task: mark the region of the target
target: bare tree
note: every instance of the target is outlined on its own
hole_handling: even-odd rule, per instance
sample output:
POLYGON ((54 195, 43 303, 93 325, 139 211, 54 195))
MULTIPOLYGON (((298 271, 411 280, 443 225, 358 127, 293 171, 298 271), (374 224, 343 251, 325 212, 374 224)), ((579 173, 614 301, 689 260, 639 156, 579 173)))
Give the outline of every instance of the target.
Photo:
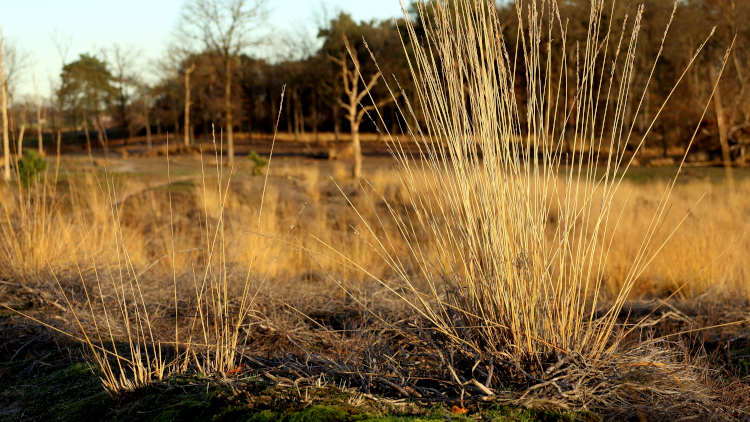
MULTIPOLYGON (((716 115, 718 132, 722 155, 722 161, 725 168, 727 180, 731 188, 733 188, 732 163, 728 138, 729 130, 729 123, 731 118, 727 115, 728 113, 724 106, 724 102, 720 85, 716 90, 714 96, 714 110, 716 115)), ((713 79, 719 79, 718 70, 712 68, 711 74, 713 79)))
POLYGON ((36 76, 35 75, 33 79, 34 89, 34 96, 36 111, 37 133, 38 143, 37 147, 39 155, 44 155, 43 136, 42 109, 42 105, 41 98, 39 92, 36 76))
MULTIPOLYGON (((28 70, 32 64, 31 57, 28 52, 18 48, 16 44, 8 39, 4 39, 3 46, 4 63, 5 69, 6 91, 8 98, 8 103, 12 104, 18 83, 20 79, 28 70)), ((4 36, 0 32, 0 37, 4 36)))
POLYGON ((3 34, 0 31, 0 111, 2 115, 3 146, 4 150, 4 178, 6 182, 10 182, 11 178, 10 165, 10 151, 8 128, 8 115, 7 108, 8 104, 7 93, 7 83, 4 60, 5 56, 4 51, 5 46, 3 34))
POLYGON ((225 124, 227 133, 228 155, 228 162, 230 166, 234 163, 233 116, 232 103, 232 84, 233 64, 241 53, 251 46, 256 45, 259 41, 257 30, 264 22, 262 18, 266 15, 265 0, 191 0, 183 10, 181 33, 185 36, 201 43, 203 48, 208 51, 215 52, 220 58, 224 73, 224 92, 225 124))
POLYGON ((136 59, 140 54, 137 48, 129 47, 125 47, 119 44, 115 44, 108 52, 109 60, 112 66, 113 72, 113 80, 117 92, 115 96, 116 112, 117 117, 122 128, 128 130, 128 141, 132 140, 134 130, 130 107, 132 98, 135 96, 135 91, 137 88, 137 78, 135 69, 136 63, 136 59))
MULTIPOLYGON (((56 152, 55 181, 59 174, 62 137, 62 133, 64 122, 63 116, 64 98, 62 91, 62 82, 60 79, 59 86, 55 89, 56 93, 55 130, 56 134, 56 152)), ((69 35, 65 35, 55 29, 50 35, 50 37, 57 51, 60 62, 61 68, 66 64, 71 46, 72 40, 69 35)), ((55 82, 50 81, 50 86, 56 86, 55 82)))
POLYGON ((22 73, 23 69, 29 65, 29 56, 18 51, 15 46, 8 42, 0 29, 0 113, 2 113, 2 123, 4 155, 4 178, 7 182, 11 180, 10 164, 10 148, 9 129, 8 106, 17 77, 22 73))
POLYGON ((344 35, 343 39, 348 53, 348 58, 343 54, 338 57, 331 56, 330 58, 341 67, 341 76, 344 91, 347 101, 339 100, 340 107, 344 109, 347 118, 350 124, 353 162, 352 176, 356 179, 361 178, 362 158, 359 130, 363 119, 367 112, 374 110, 392 102, 393 98, 389 97, 376 103, 364 105, 362 102, 377 84, 382 75, 380 71, 375 72, 363 88, 359 82, 363 77, 359 60, 356 53, 351 48, 348 38, 344 35), (348 64, 352 62, 353 68, 348 64))
POLYGON ((19 134, 17 140, 17 148, 16 152, 18 157, 19 158, 23 156, 23 142, 26 129, 27 121, 28 105, 28 101, 24 101, 24 102, 20 111, 20 119, 21 125, 19 130, 19 134))
POLYGON ((184 143, 185 147, 189 146, 191 142, 190 135, 190 118, 191 96, 191 91, 190 80, 191 74, 195 71, 196 65, 194 62, 189 67, 185 69, 184 82, 185 95, 184 126, 184 143))
POLYGON ((153 87, 144 81, 137 84, 139 100, 145 127, 147 148, 151 150, 153 145, 151 127, 151 110, 153 106, 153 87))

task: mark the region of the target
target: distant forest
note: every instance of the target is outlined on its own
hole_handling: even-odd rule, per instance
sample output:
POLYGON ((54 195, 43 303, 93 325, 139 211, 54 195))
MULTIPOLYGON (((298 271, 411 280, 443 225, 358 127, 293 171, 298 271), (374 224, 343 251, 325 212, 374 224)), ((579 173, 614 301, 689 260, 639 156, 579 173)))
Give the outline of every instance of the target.
MULTIPOLYGON (((349 103, 340 61, 351 60, 345 45, 358 57, 362 87, 380 70, 383 76, 361 100, 363 106, 391 97, 388 87, 398 95, 397 101, 385 101, 378 107, 387 127, 378 127, 366 116, 362 122, 362 132, 384 131, 400 134, 407 124, 399 110, 409 101, 418 111, 418 100, 410 81, 409 63, 402 44, 404 19, 356 22, 348 14, 340 13, 318 28, 317 40, 297 40, 298 45, 288 45, 292 58, 272 62, 254 57, 252 42, 235 51, 223 50, 221 43, 202 43, 200 49, 172 48, 159 67, 160 80, 149 85, 131 67, 127 52, 119 50, 106 54, 83 54, 63 65, 59 85, 43 111, 47 128, 61 128, 65 131, 106 129, 110 137, 131 138, 159 133, 185 134, 186 100, 190 102, 188 136, 196 139, 216 128, 231 125, 233 131, 270 133, 275 129, 282 89, 285 85, 284 107, 279 119, 279 130, 309 139, 322 132, 347 133, 351 127, 341 103, 349 103), (227 121, 227 97, 231 113, 227 121)), ((743 160, 750 131, 750 0, 681 0, 673 17, 674 0, 650 0, 646 2, 637 50, 620 54, 632 54, 637 71, 631 83, 631 111, 640 108, 640 116, 632 130, 637 134, 647 134, 654 114, 661 113, 652 130, 650 145, 660 147, 666 156, 670 150, 685 147, 705 109, 728 48, 733 45, 719 85, 698 134, 696 148, 706 150, 725 149, 734 160, 743 160), (682 73, 715 26, 715 32, 683 78, 682 73), (672 98, 661 111, 664 99, 671 94, 672 98), (663 33, 671 20, 668 37, 663 33), (640 95, 648 83, 647 96, 640 95), (660 59, 650 73, 656 56, 660 59), (674 93, 673 86, 682 77, 674 93)), ((541 36, 543 42, 562 44, 562 28, 566 28, 566 49, 552 47, 549 79, 565 90, 575 86, 576 62, 580 63, 589 18, 590 0, 560 0, 560 26, 541 36), (567 63, 568 74, 560 75, 561 63, 567 63)), ((605 2, 604 21, 613 28, 609 40, 595 40, 608 48, 616 48, 622 28, 632 29, 639 1, 605 2)), ((518 12, 514 4, 505 1, 497 7, 503 18, 504 43, 513 60, 524 61, 518 42, 518 12)), ((11 131, 17 130, 33 106, 17 100, 11 106, 11 131)), ((516 75, 517 101, 522 105, 527 88, 524 75, 516 75)), ((575 126, 575 116, 563 120, 575 126)), ((575 98, 575 93, 567 93, 560 98, 575 98)), ((414 4, 411 19, 418 17, 414 4)))

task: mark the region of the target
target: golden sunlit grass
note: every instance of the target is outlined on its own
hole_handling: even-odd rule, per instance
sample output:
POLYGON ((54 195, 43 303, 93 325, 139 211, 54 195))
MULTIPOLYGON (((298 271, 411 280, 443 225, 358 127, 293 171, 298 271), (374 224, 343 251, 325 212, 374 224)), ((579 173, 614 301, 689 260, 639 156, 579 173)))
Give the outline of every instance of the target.
MULTIPOLYGON (((4 240, 0 248, 3 271, 7 277, 22 278, 52 269, 70 269, 72 264, 82 264, 93 261, 105 266, 115 263, 116 259, 110 248, 114 234, 109 199, 103 189, 91 175, 84 175, 57 186, 47 181, 36 184, 30 189, 18 190, 5 186, 3 191, 1 232, 4 240)), ((131 238, 130 243, 140 240, 131 238)))
MULTIPOLYGON (((745 220, 750 212, 750 205, 744 193, 749 187, 747 181, 739 182, 734 191, 723 185, 698 180, 678 185, 671 196, 670 211, 663 224, 665 228, 674 227, 680 224, 680 228, 644 271, 633 288, 632 297, 665 297, 674 294, 682 298, 695 298, 706 294, 713 298, 731 297, 750 298, 750 291, 746 282, 750 265, 744 257, 750 245, 750 235, 745 226, 736 222, 745 220)), ((656 198, 666 187, 664 183, 652 182, 645 185, 624 185, 617 199, 617 207, 628 207, 622 218, 625 222, 614 237, 608 268, 609 277, 613 285, 608 288, 615 291, 622 279, 622 273, 637 245, 637 236, 645 230, 645 217, 657 208, 656 198)), ((659 239, 664 239, 668 233, 663 229, 659 239)))

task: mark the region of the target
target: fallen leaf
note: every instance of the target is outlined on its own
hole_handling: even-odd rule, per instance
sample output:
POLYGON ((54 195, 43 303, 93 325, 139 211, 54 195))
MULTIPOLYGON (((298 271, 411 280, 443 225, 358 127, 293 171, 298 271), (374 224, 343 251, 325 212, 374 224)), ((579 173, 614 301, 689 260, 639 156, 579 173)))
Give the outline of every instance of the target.
POLYGON ((225 374, 230 375, 235 375, 240 373, 245 370, 246 366, 244 363, 237 367, 226 372, 228 373, 225 374))
POLYGON ((467 414, 469 410, 466 408, 461 407, 453 405, 450 410, 452 414, 462 415, 467 414))

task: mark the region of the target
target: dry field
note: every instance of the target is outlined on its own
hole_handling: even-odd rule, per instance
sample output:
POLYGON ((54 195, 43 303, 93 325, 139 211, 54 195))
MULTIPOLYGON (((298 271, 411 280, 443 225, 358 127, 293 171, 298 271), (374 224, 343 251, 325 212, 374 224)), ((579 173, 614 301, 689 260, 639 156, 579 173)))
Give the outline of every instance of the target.
MULTIPOLYGON (((174 372, 217 374, 230 383, 256 373, 310 387, 332 384, 377 394, 391 401, 405 396, 415 400, 459 402, 461 396, 482 398, 486 391, 457 384, 452 371, 463 380, 479 378, 465 358, 441 356, 451 350, 445 337, 420 335, 430 324, 398 297, 409 292, 389 289, 400 278, 376 244, 386 238, 392 251, 409 260, 409 249, 390 210, 409 216, 409 194, 403 184, 402 172, 391 158, 366 160, 364 180, 352 183, 347 163, 304 159, 273 160, 267 177, 253 176, 251 163, 241 163, 232 174, 215 164, 215 158, 176 157, 111 160, 105 168, 91 166, 86 158, 64 158, 59 183, 46 182, 29 191, 3 187, 0 263, 4 304, 73 337, 35 328, 24 319, 4 313, 5 352, 12 356, 7 369, 50 355, 51 344, 92 343, 79 357, 110 364, 105 383, 113 392, 166 381, 174 372), (142 370, 128 366, 132 355, 140 355, 142 370), (187 362, 190 347, 205 368, 187 362), (119 350, 122 362, 102 351, 119 350), (184 353, 175 355, 175 339, 184 353), (447 371, 443 359, 455 360, 447 371), (370 234, 366 222, 377 222, 370 234), (119 363, 126 378, 120 380, 119 363)), ((567 391, 537 389, 516 370, 503 367, 504 391, 494 392, 508 402, 533 407, 586 406, 600 412, 644 412, 661 394, 685 396, 687 412, 707 406, 741 414, 747 392, 747 336, 750 296, 747 285, 750 239, 742 222, 750 216, 749 179, 738 170, 736 191, 730 192, 722 181, 711 177, 718 169, 692 169, 675 189, 657 244, 677 229, 653 261, 637 276, 617 323, 623 329, 638 325, 623 341, 634 355, 615 369, 618 378, 566 373, 557 376, 581 376, 580 385, 567 391), (658 390, 632 401, 632 407, 610 397, 597 402, 578 395, 602 394, 602 382, 628 396, 640 388, 658 390)), ((672 170, 638 168, 614 198, 622 222, 612 236, 600 306, 616 300, 648 224, 672 170)), ((559 210, 552 209, 545 230, 554 238, 559 210)), ((415 233, 416 238, 429 242, 430 233, 415 233)), ((428 243, 421 251, 440 256, 428 243)), ((420 280, 418 265, 406 266, 420 280)), ((566 371, 583 371, 573 363, 566 371)))
MULTIPOLYGON (((274 160, 266 178, 252 175, 252 162, 240 163, 230 175, 229 169, 217 169, 215 157, 180 156, 167 158, 111 159, 104 166, 92 166, 87 158, 63 158, 61 179, 58 184, 44 183, 36 190, 18 192, 15 188, 3 187, 2 219, 3 223, 2 270, 5 278, 35 280, 51 272, 64 273, 114 265, 118 260, 116 237, 120 236, 134 267, 170 273, 187 268, 200 257, 205 228, 223 219, 226 261, 233 267, 248 269, 255 277, 295 283, 306 276, 330 281, 368 278, 346 261, 350 258, 364 268, 383 271, 377 276, 387 276, 387 270, 367 234, 362 231, 363 221, 383 221, 385 235, 395 240, 397 227, 388 225, 391 216, 387 208, 406 209, 407 193, 396 161, 386 158, 365 160, 365 178, 356 185, 349 176, 350 168, 347 162, 294 158, 274 160), (346 258, 338 256, 345 250, 346 258)), ((750 298, 746 280, 750 263, 744 255, 750 245, 750 234, 744 222, 750 215, 750 198, 746 196, 750 175, 746 169, 736 169, 737 187, 729 191, 718 168, 688 168, 674 191, 658 244, 671 237, 638 278, 630 299, 672 297, 689 300, 700 296, 750 298)), ((624 273, 641 244, 641 237, 675 168, 634 168, 614 200, 622 213, 607 265, 607 282, 613 295, 624 281, 624 273)), ((552 209, 547 230, 554 232, 556 210, 552 209)))

